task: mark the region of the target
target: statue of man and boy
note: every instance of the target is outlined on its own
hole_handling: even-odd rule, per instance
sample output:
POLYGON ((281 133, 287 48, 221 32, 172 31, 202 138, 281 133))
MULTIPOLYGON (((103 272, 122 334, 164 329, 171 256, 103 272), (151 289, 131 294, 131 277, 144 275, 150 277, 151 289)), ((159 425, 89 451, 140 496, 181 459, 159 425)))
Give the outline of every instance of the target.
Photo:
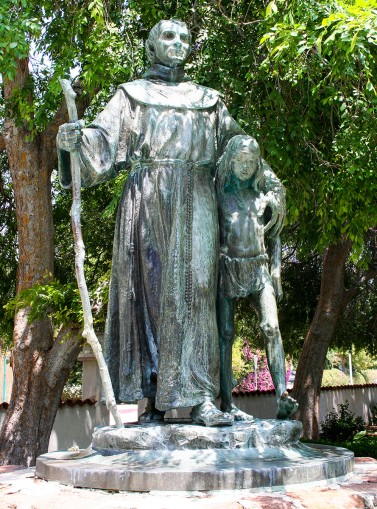
POLYGON ((89 126, 83 128, 81 122, 65 124, 60 127, 57 139, 60 179, 64 187, 71 186, 70 152, 76 151, 80 161, 82 184, 88 187, 112 178, 124 169, 129 172, 118 209, 114 240, 107 321, 105 333, 105 355, 117 401, 131 403, 147 397, 147 407, 138 419, 142 422, 162 422, 166 410, 191 407, 192 422, 207 426, 231 425, 236 420, 251 420, 250 416, 238 410, 232 402, 233 379, 231 365, 231 349, 233 341, 234 299, 250 295, 258 314, 266 343, 267 357, 277 395, 278 418, 287 418, 297 410, 297 403, 286 393, 284 353, 277 320, 276 299, 281 298, 279 234, 285 217, 285 194, 282 184, 261 157, 256 141, 245 133, 230 115, 217 91, 191 82, 184 72, 184 64, 190 54, 191 36, 186 24, 176 20, 163 20, 153 27, 146 42, 146 49, 151 65, 142 79, 122 84, 104 109, 89 126), (215 399, 221 391, 221 411, 215 405, 215 399))

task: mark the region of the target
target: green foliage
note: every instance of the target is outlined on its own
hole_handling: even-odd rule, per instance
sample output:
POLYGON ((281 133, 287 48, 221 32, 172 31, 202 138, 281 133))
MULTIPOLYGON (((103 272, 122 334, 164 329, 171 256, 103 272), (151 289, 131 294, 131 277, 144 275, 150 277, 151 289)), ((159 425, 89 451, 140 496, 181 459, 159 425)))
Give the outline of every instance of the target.
POLYGON ((0 152, 0 243, 1 247, 0 252, 0 346, 4 347, 3 341, 12 334, 12 324, 5 319, 5 311, 3 307, 8 300, 14 295, 16 282, 17 256, 17 236, 15 211, 15 207, 12 187, 9 170, 7 164, 5 153, 0 152))
MULTIPOLYGON (((301 260, 297 259, 295 251, 290 254, 288 246, 286 246, 284 251, 289 253, 285 256, 283 251, 282 278, 284 296, 282 302, 279 303, 279 323, 284 343, 285 352, 295 358, 299 356, 305 336, 314 315, 320 289, 322 270, 320 257, 314 253, 305 259, 301 260)), ((289 230, 283 237, 289 241, 289 230)))
POLYGON ((353 384, 364 384, 366 383, 366 379, 363 373, 356 371, 353 374, 353 384))
POLYGON ((69 376, 67 380, 67 384, 70 385, 82 385, 83 365, 82 361, 77 360, 75 364, 71 370, 69 376))
POLYGON ((367 436, 365 431, 357 434, 352 441, 345 442, 344 444, 338 444, 341 446, 349 449, 354 452, 355 457, 368 457, 372 458, 377 459, 377 436, 367 436))
MULTIPOLYGON (((376 137, 375 120, 377 102, 375 85, 377 74, 376 58, 377 42, 377 30, 376 3, 362 0, 349 3, 340 1, 318 2, 309 1, 294 1, 287 4, 275 4, 280 8, 268 18, 267 29, 260 41, 269 52, 261 67, 265 71, 267 80, 274 74, 281 96, 280 106, 286 117, 284 124, 286 128, 281 144, 276 147, 278 125, 270 127, 267 143, 274 151, 279 150, 284 170, 290 172, 289 209, 289 221, 300 220, 301 229, 300 236, 305 236, 310 245, 319 249, 348 235, 353 242, 355 260, 362 249, 363 237, 368 228, 377 224, 377 209, 375 205, 376 183, 372 161, 376 159, 376 137), (292 207, 292 197, 296 205, 292 207)), ((277 103, 272 90, 269 101, 271 106, 277 103)))
POLYGON ((338 406, 338 412, 334 411, 330 412, 321 423, 321 437, 334 441, 348 441, 353 439, 356 434, 363 429, 365 424, 362 417, 355 417, 355 414, 349 410, 349 403, 346 399, 345 403, 340 403, 338 406))
POLYGON ((377 369, 369 369, 364 372, 364 374, 367 383, 377 383, 377 369))
POLYGON ((232 350, 232 365, 233 375, 235 380, 239 381, 243 378, 248 374, 248 364, 244 357, 242 352, 243 348, 244 342, 241 337, 237 337, 234 342, 232 350))
POLYGON ((115 215, 118 207, 119 202, 121 198, 125 182, 128 176, 128 172, 122 172, 114 179, 113 184, 112 197, 110 202, 107 206, 103 213, 103 218, 106 219, 110 218, 115 215))
MULTIPOLYGON (((74 324, 83 325, 83 314, 80 296, 76 282, 62 284, 57 280, 53 280, 42 284, 38 284, 26 289, 22 290, 14 297, 10 299, 4 307, 5 311, 5 321, 9 323, 8 330, 10 330, 14 315, 19 310, 25 308, 29 309, 28 318, 29 322, 32 322, 43 317, 50 317, 54 328, 57 332, 64 325, 74 324)), ((98 286, 91 291, 91 297, 94 326, 98 329, 103 329, 104 325, 108 296, 108 284, 109 274, 107 273, 97 279, 98 286)), ((4 346, 10 348, 12 336, 4 334, 4 346)))
POLYGON ((98 105, 110 96, 116 85, 131 78, 142 67, 143 49, 142 43, 135 35, 139 25, 135 12, 117 2, 97 0, 79 2, 81 3, 45 0, 41 2, 27 2, 23 0, 5 0, 0 8, 0 44, 5 48, 0 57, 0 75, 5 79, 14 80, 20 59, 29 58, 30 81, 21 88, 16 88, 7 105, 8 110, 19 125, 27 127, 31 136, 44 129, 51 120, 61 103, 62 95, 59 79, 69 77, 71 73, 80 78, 81 85, 87 94, 99 93, 96 101, 98 105))
POLYGON ((353 343, 353 363, 358 370, 364 371, 375 364, 374 359, 377 353, 377 330, 376 326, 377 316, 377 296, 376 281, 370 280, 367 291, 363 291, 360 296, 347 307, 338 326, 332 342, 333 347, 344 351, 351 350, 353 343))
POLYGON ((75 365, 71 370, 70 374, 68 378, 61 397, 62 400, 75 399, 82 399, 82 371, 83 365, 81 361, 76 361, 75 365))
POLYGON ((371 419, 370 424, 376 426, 377 426, 377 404, 373 404, 370 409, 371 419))
POLYGON ((264 341, 261 335, 258 318, 253 308, 250 303, 249 299, 237 299, 235 313, 235 335, 239 343, 243 345, 245 341, 249 342, 252 348, 259 349, 264 347, 264 341))
POLYGON ((326 369, 323 371, 322 386, 323 387, 349 385, 349 381, 350 381, 349 377, 344 373, 338 369, 326 369))
POLYGON ((28 320, 31 322, 46 316, 53 318, 53 323, 56 328, 64 325, 83 322, 83 317, 79 292, 75 284, 66 284, 62 285, 59 281, 55 280, 44 284, 39 284, 20 291, 15 297, 9 300, 5 307, 9 318, 12 319, 16 312, 25 307, 29 308, 28 320))
MULTIPOLYGON (((332 445, 346 448, 350 450, 354 453, 355 457, 369 457, 377 459, 377 437, 373 436, 366 436, 365 432, 361 431, 355 435, 354 439, 350 441, 343 441, 335 439, 334 440, 322 439, 317 439, 312 442, 325 445, 332 445)), ((312 441, 306 440, 300 440, 305 443, 309 443, 312 441)))
POLYGON ((33 16, 32 10, 30 4, 27 0, 4 0, 0 6, 0 72, 4 78, 12 80, 15 78, 17 70, 17 62, 29 55, 30 36, 38 37, 40 34, 40 25, 37 18, 33 16))

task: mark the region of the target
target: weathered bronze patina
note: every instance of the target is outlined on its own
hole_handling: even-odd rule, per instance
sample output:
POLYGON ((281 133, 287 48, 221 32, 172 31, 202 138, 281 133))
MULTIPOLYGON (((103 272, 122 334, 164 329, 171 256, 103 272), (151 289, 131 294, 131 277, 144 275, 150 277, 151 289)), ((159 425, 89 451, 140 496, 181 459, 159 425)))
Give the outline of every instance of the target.
POLYGON ((282 298, 282 291, 280 274, 281 264, 280 255, 281 251, 279 234, 283 221, 276 222, 270 207, 273 202, 275 214, 284 219, 285 211, 285 191, 280 181, 260 156, 260 149, 253 137, 239 135, 232 138, 219 162, 217 178, 217 189, 220 231, 220 258, 217 312, 220 338, 221 366, 221 388, 222 410, 230 413, 237 420, 249 420, 253 418, 237 409, 232 402, 232 347, 234 339, 234 306, 236 298, 250 296, 259 318, 261 331, 265 339, 268 364, 277 395, 278 409, 277 418, 286 418, 297 410, 298 404, 286 393, 285 364, 283 346, 279 328, 276 300, 282 298), (265 245, 265 236, 267 241, 267 249, 265 245))
MULTIPOLYGON (((123 169, 128 169, 130 173, 124 187, 116 221, 108 313, 105 338, 105 353, 117 401, 134 402, 147 396, 148 406, 140 421, 163 421, 164 412, 169 409, 193 406, 192 417, 194 422, 211 426, 232 424, 233 417, 216 409, 213 402, 219 392, 219 347, 216 314, 217 275, 219 254, 218 216, 214 180, 216 164, 230 139, 244 133, 228 112, 217 91, 192 83, 185 74, 183 65, 190 53, 191 36, 185 24, 175 20, 159 22, 151 31, 146 46, 152 65, 142 79, 121 85, 114 96, 92 124, 84 128, 78 123, 61 125, 58 136, 60 180, 63 186, 69 187, 71 182, 69 152, 78 150, 83 185, 88 187, 114 177, 123 169)), ((282 217, 275 213, 273 222, 279 223, 282 217)), ((272 202, 271 209, 277 210, 272 202)))

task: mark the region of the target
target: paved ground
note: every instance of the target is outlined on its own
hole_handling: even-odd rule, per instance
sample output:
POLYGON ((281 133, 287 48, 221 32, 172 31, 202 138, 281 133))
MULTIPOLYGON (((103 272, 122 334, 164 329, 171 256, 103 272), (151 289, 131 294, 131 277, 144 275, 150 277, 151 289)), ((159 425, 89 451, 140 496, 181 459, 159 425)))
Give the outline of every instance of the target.
POLYGON ((238 491, 217 492, 205 493, 201 492, 187 493, 183 492, 165 493, 158 492, 140 493, 110 493, 98 490, 79 489, 53 482, 47 482, 34 477, 34 469, 18 469, 14 467, 0 467, 0 509, 168 509, 324 509, 370 509, 377 508, 377 461, 369 458, 356 459, 355 474, 345 482, 326 486, 312 487, 308 486, 277 493, 238 491))

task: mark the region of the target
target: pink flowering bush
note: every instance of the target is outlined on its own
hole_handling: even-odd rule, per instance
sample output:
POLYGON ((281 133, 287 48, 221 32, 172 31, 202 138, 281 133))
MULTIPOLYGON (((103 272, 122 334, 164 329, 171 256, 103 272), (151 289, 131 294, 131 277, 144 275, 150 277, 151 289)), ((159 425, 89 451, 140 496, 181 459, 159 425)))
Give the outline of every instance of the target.
MULTIPOLYGON (((242 357, 244 361, 244 367, 247 372, 246 376, 243 377, 233 391, 237 393, 242 392, 249 392, 257 390, 261 391, 265 391, 274 389, 274 385, 270 373, 265 353, 257 349, 253 350, 248 341, 245 341, 242 349, 242 357), (254 355, 257 355, 257 377, 255 376, 254 359, 254 355), (255 385, 257 380, 257 386, 255 385)), ((291 372, 291 368, 289 368, 286 373, 286 379, 288 382, 291 372)))

